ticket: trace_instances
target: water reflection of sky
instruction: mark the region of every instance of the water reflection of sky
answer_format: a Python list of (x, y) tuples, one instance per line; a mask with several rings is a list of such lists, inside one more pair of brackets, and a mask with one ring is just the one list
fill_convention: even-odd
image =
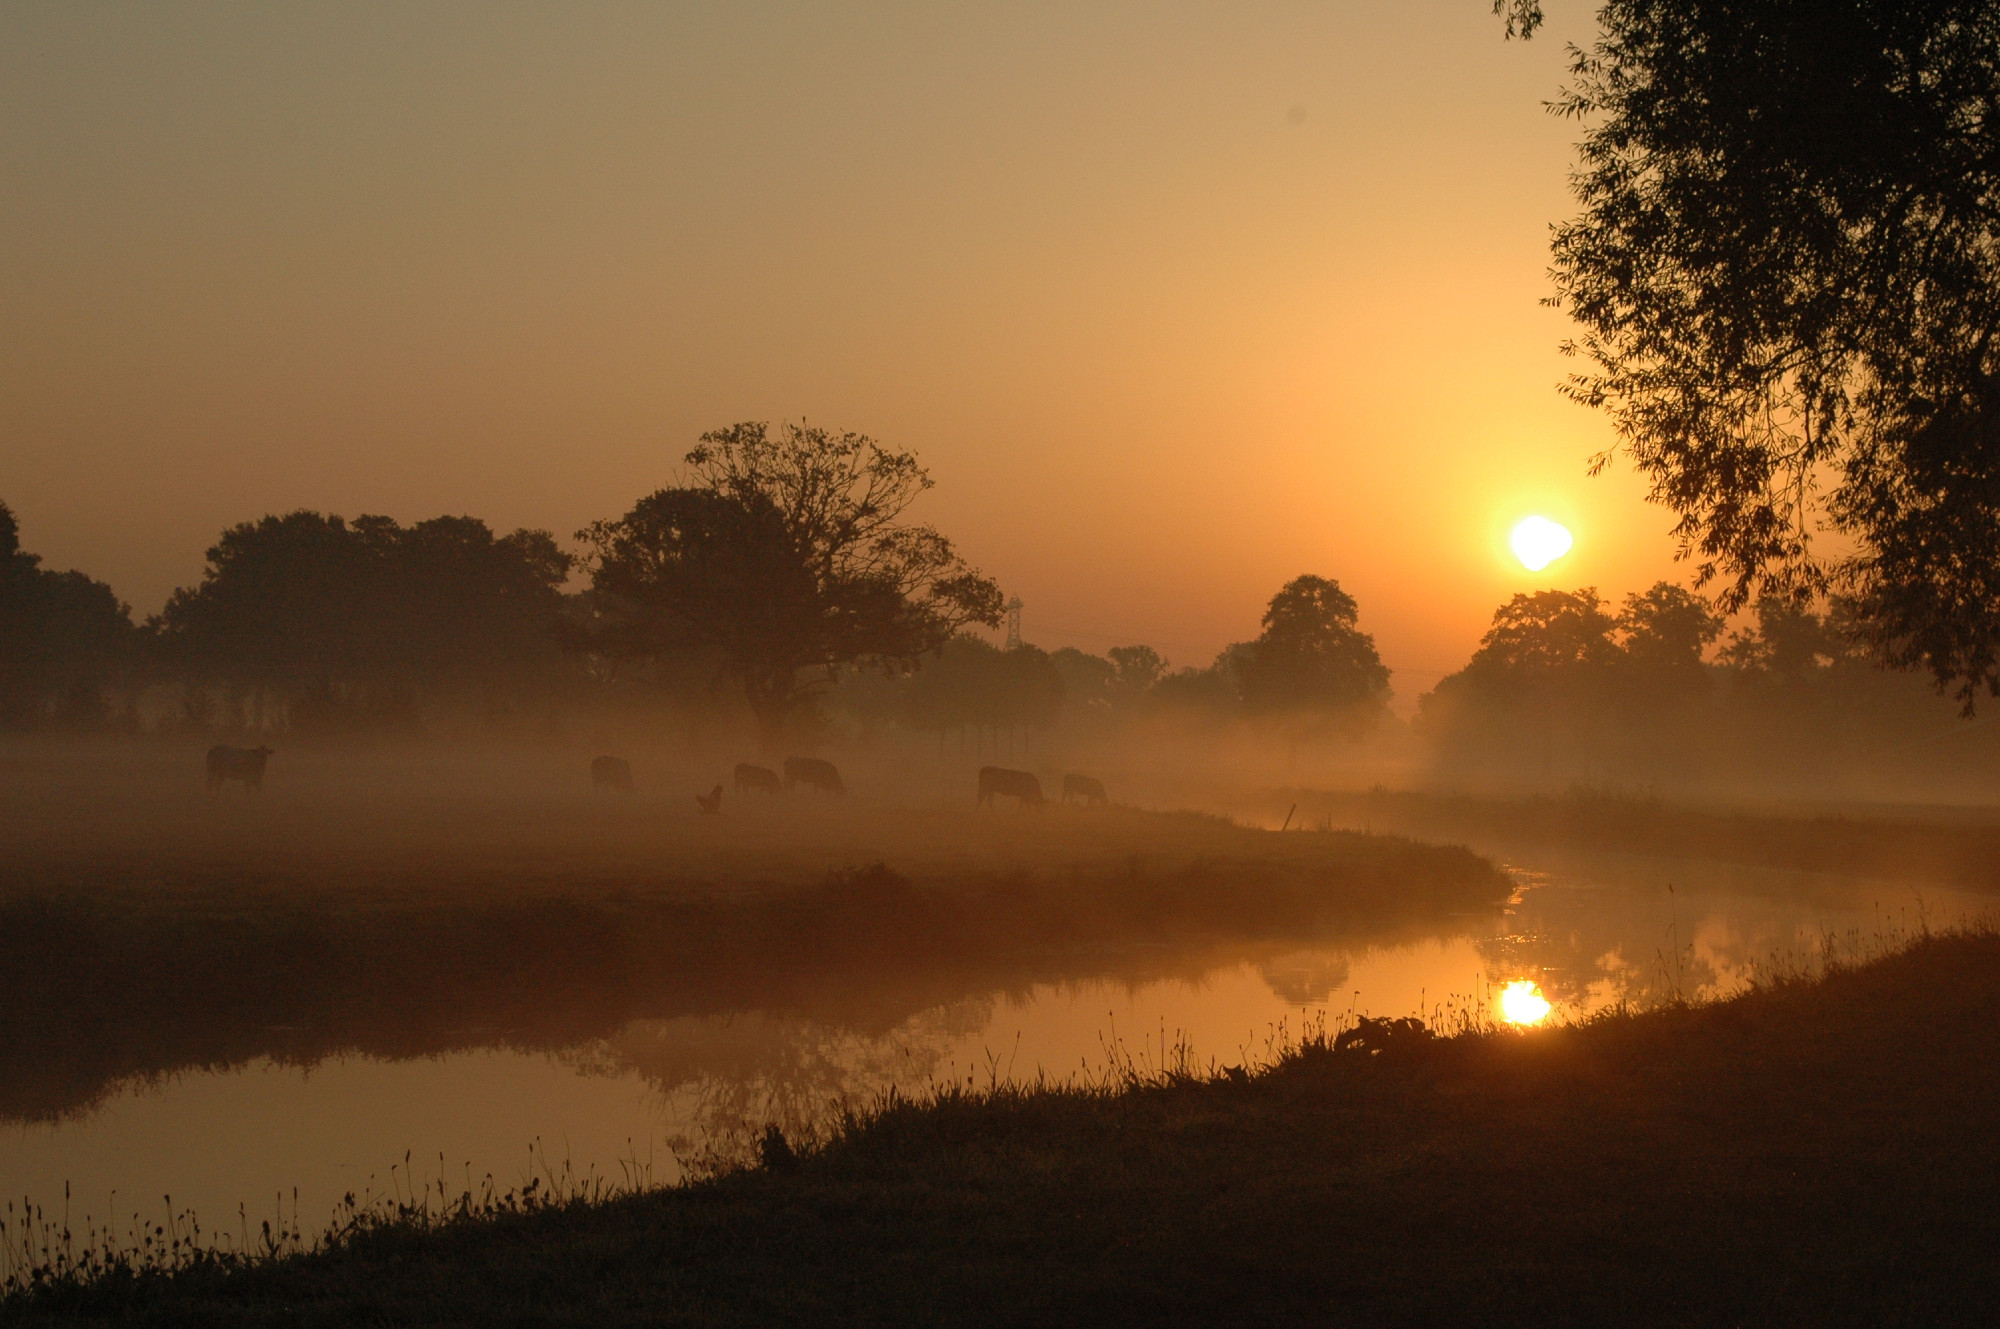
[(210, 1230), (234, 1227), (240, 1203), (256, 1223), (296, 1204), (310, 1228), (344, 1192), (383, 1192), (443, 1178), (453, 1190), (490, 1174), (503, 1189), (553, 1167), (620, 1180), (634, 1169), (670, 1181), (681, 1155), (770, 1119), (798, 1126), (838, 1103), (864, 1104), (891, 1087), (1100, 1075), (1113, 1062), (1157, 1068), (1189, 1050), (1199, 1065), (1256, 1062), (1314, 1019), (1419, 1014), (1436, 1023), (1503, 1020), (1509, 984), (1547, 999), (1558, 1021), (1614, 1006), (1726, 995), (1773, 968), (1807, 966), (1826, 952), (1862, 956), (1916, 930), (1984, 912), (1982, 899), (1904, 886), (1685, 862), (1597, 857), (1516, 866), (1517, 898), (1504, 916), (1444, 919), (1427, 940), (1355, 951), (1278, 945), (1189, 979), (1049, 983), (962, 999), (919, 1012), (888, 1028), (860, 1030), (798, 1014), (751, 1013), (645, 1021), (554, 1054), (483, 1050), (415, 1060), (332, 1059), (307, 1068), (265, 1062), (126, 1087), (82, 1116), (51, 1124), (0, 1124), (0, 1194), (57, 1202), (70, 1182), (72, 1215), (196, 1208)]

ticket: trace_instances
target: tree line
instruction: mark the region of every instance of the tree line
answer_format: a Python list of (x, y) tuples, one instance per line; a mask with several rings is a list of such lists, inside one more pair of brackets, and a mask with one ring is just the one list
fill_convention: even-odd
[(573, 554), (544, 529), (498, 533), (476, 517), (444, 516), (414, 523), (297, 510), (231, 526), (208, 551), (201, 581), (174, 592), (160, 613), (137, 624), (109, 587), (78, 572), (51, 573), (21, 548), (14, 514), (0, 505), (0, 725), (16, 730), (138, 727), (137, 697), (161, 684), (179, 688), (177, 727), (321, 732), (414, 729), (440, 705), (495, 714), (593, 697), (742, 706), (768, 744), (827, 706), (915, 730), (1047, 728), (1062, 719), (1101, 727), (1150, 708), (1309, 714), (1358, 735), (1386, 713), (1388, 676), (1349, 596), (1327, 578), (1298, 577), (1272, 597), (1258, 639), (1232, 647), (1209, 667), (1174, 670), (1149, 646), (1118, 647), (1102, 658), (1079, 651), (999, 650), (965, 629), (999, 624), (1003, 600), (998, 584), (965, 563), (946, 536), (905, 516), (932, 481), (914, 457), (859, 434), (750, 422), (705, 434), (686, 458), (682, 481), (576, 533), (582, 552)]
[[(999, 624), (1000, 586), (964, 562), (945, 535), (906, 516), (932, 481), (914, 457), (855, 433), (750, 422), (703, 435), (677, 483), (577, 532), (578, 553), (542, 529), (497, 533), (478, 518), (446, 515), (406, 526), (386, 517), (291, 512), (231, 526), (208, 551), (203, 576), (140, 624), (107, 585), (77, 572), (52, 572), (21, 548), (17, 520), (0, 504), (0, 725), (12, 730), (137, 728), (139, 694), (162, 687), (179, 698), (171, 724), (196, 731), (414, 731), (441, 709), (469, 710), (492, 721), (590, 700), (740, 710), (770, 746), (839, 712), (855, 723), (937, 735), (1050, 731), (1105, 737), (1136, 721), (1280, 720), (1291, 739), (1360, 740), (1387, 718), (1391, 681), (1352, 597), (1330, 578), (1300, 575), (1271, 596), (1255, 638), (1228, 646), (1208, 664), (1175, 668), (1151, 646), (1001, 650), (967, 628)], [(1821, 613), (1794, 596), (1765, 595), (1733, 636), (1710, 601), (1664, 581), (1611, 608), (1592, 589), (1521, 594), (1500, 608), (1471, 661), (1420, 699), (1414, 726), (1452, 768), (1519, 775), (1647, 774), (1698, 763), (1697, 748), (1797, 732), (1896, 731), (1936, 722), (1934, 703), (1906, 680), (1884, 679), (1862, 601), (1834, 596)]]
[[(1663, 581), (1613, 607), (1592, 588), (1517, 595), (1501, 607), (1468, 664), (1420, 698), (1413, 726), (1448, 775), (1534, 782), (1730, 783), (1840, 768), (1849, 773), (1891, 765), (1918, 746), (1953, 737), (1963, 728), (1936, 688), (1887, 666), (1865, 619), (1865, 606), (1837, 595), (1815, 605), (1784, 594), (1757, 599), (1733, 633), (1710, 600)], [(1921, 746), (1931, 766), (1964, 753)]]

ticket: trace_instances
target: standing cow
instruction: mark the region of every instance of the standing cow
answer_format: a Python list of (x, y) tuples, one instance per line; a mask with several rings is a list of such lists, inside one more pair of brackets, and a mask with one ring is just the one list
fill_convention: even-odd
[(838, 771), (832, 763), (820, 759), (789, 756), (783, 763), (783, 785), (788, 790), (800, 785), (836, 794), (844, 794), (844, 784)]
[(1062, 800), (1065, 804), (1076, 801), (1092, 806), (1108, 805), (1108, 797), (1104, 786), (1098, 779), (1084, 775), (1071, 773), (1064, 776), (1062, 790)]
[(591, 764), (592, 787), (595, 792), (613, 791), (631, 794), (635, 788), (629, 762), (623, 758), (612, 756), (597, 756)]
[(249, 749), (217, 744), (209, 750), (206, 756), (207, 787), (212, 791), (220, 791), (227, 781), (233, 779), (241, 781), (248, 790), (260, 790), (268, 758), (275, 751), (265, 746)]
[(770, 769), (747, 763), (739, 763), (734, 770), (735, 791), (740, 795), (754, 791), (772, 794), (779, 792), (781, 783), (779, 775)]
[(991, 804), (996, 796), (1011, 796), (1017, 798), (1021, 806), (1040, 806), (1046, 802), (1037, 776), (1030, 772), (987, 766), (979, 769), (977, 805), (984, 806)]

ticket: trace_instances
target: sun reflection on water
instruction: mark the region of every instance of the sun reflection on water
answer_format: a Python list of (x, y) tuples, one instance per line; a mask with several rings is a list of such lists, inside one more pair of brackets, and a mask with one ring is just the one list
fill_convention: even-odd
[(1536, 983), (1526, 978), (1508, 982), (1498, 995), (1502, 1017), (1508, 1023), (1521, 1026), (1531, 1026), (1541, 1023), (1552, 1011), (1551, 1003), (1544, 997)]

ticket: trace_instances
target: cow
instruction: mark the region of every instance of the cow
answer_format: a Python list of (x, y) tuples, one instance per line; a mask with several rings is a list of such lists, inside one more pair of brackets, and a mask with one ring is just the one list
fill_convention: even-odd
[(1021, 806), (1039, 806), (1045, 803), (1039, 780), (1033, 773), (990, 766), (979, 769), (977, 805), (984, 806), (991, 804), (996, 796), (1003, 795), (1017, 798)]
[(1067, 803), (1076, 801), (1093, 806), (1108, 805), (1108, 797), (1104, 786), (1098, 779), (1080, 774), (1070, 773), (1064, 776), (1062, 790), (1062, 802)]
[(635, 789), (629, 762), (624, 758), (612, 756), (597, 756), (591, 764), (592, 787), (595, 792), (614, 791), (630, 794)]
[(783, 763), (783, 787), (788, 790), (801, 785), (837, 794), (844, 794), (844, 784), (836, 767), (829, 762), (817, 758), (789, 757)]
[(206, 754), (207, 788), (212, 791), (220, 791), (228, 779), (240, 780), (247, 790), (260, 790), (268, 758), (275, 751), (266, 746), (248, 749), (216, 744)]
[(781, 783), (779, 775), (770, 769), (746, 763), (740, 763), (735, 767), (734, 776), (735, 789), (740, 795), (753, 791), (758, 791), (774, 794), (780, 791)]
[(724, 791), (722, 784), (718, 784), (711, 793), (705, 795), (697, 793), (694, 798), (702, 814), (719, 814)]

